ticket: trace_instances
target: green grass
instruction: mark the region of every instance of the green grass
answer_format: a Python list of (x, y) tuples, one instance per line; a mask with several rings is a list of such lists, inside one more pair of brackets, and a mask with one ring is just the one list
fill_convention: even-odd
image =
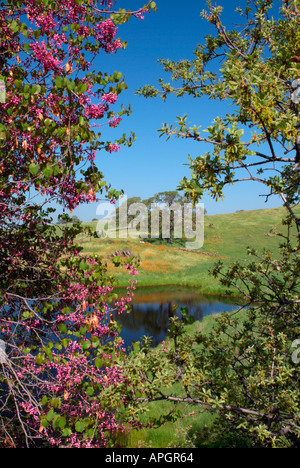
[[(180, 447), (186, 442), (186, 432), (191, 436), (196, 432), (200, 431), (205, 426), (209, 426), (213, 421), (213, 415), (207, 413), (197, 414), (198, 408), (190, 406), (184, 418), (179, 418), (176, 423), (168, 422), (157, 428), (143, 429), (139, 431), (131, 431), (126, 440), (124, 440), (126, 448), (148, 447), (155, 448)], [(167, 414), (172, 409), (172, 405), (167, 402), (162, 402), (158, 403), (149, 403), (149, 420), (154, 417), (158, 418), (163, 414)], [(184, 405), (179, 405), (176, 411), (183, 411), (185, 407)], [(145, 418), (145, 422), (147, 422), (147, 418)]]
[[(247, 261), (247, 247), (255, 248), (259, 253), (265, 249), (269, 250), (276, 256), (279, 250), (280, 239), (271, 231), (275, 230), (285, 233), (286, 229), (282, 224), (281, 220), (285, 217), (287, 212), (283, 207), (274, 209), (257, 210), (205, 217), (205, 237), (204, 244), (201, 250), (188, 252), (181, 250), (184, 245), (183, 240), (176, 240), (172, 246), (166, 242), (138, 239), (80, 238), (85, 253), (90, 254), (94, 253), (99, 254), (109, 261), (109, 257), (113, 252), (127, 250), (140, 257), (141, 261), (138, 277), (139, 286), (171, 285), (194, 286), (200, 288), (203, 293), (212, 294), (222, 294), (225, 290), (208, 274), (208, 270), (219, 260), (223, 260), (225, 266), (236, 260)], [(121, 286), (126, 286), (128, 279), (128, 275), (109, 264), (109, 269), (114, 272), (119, 281)], [(88, 224), (96, 229), (96, 222)], [(300, 213), (300, 209), (296, 208), (296, 212)]]

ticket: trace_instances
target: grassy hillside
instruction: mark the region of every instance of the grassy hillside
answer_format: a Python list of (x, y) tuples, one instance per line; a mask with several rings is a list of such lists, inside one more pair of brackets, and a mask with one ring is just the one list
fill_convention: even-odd
[[(282, 224), (281, 219), (286, 216), (286, 210), (282, 208), (272, 209), (248, 211), (229, 214), (210, 216), (205, 216), (205, 241), (201, 250), (188, 252), (181, 249), (186, 245), (182, 240), (175, 242), (173, 246), (166, 242), (132, 239), (119, 239), (81, 238), (79, 242), (83, 245), (85, 253), (96, 253), (101, 255), (109, 261), (109, 256), (116, 251), (128, 251), (140, 257), (141, 261), (138, 278), (139, 285), (180, 285), (200, 287), (203, 292), (210, 293), (221, 293), (222, 289), (217, 285), (215, 280), (208, 275), (208, 270), (220, 259), (227, 265), (238, 259), (244, 262), (247, 258), (247, 247), (252, 247), (261, 253), (265, 248), (277, 255), (280, 239), (271, 231), (275, 230), (285, 233), (286, 229)], [(119, 280), (121, 285), (125, 285), (129, 277), (111, 265), (109, 268), (115, 273)], [(96, 229), (96, 222), (89, 224)], [(299, 206), (295, 212), (300, 212)]]

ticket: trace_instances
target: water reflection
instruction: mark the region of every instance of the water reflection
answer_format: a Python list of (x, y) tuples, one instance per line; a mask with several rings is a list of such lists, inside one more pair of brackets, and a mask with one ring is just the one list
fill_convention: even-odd
[(134, 297), (132, 311), (128, 314), (119, 315), (117, 319), (122, 326), (122, 330), (121, 335), (124, 340), (126, 348), (131, 345), (132, 341), (140, 341), (143, 336), (151, 336), (155, 347), (166, 338), (169, 325), (169, 319), (172, 315), (173, 307), (176, 303), (179, 307), (188, 307), (190, 313), (197, 321), (201, 321), (205, 316), (223, 312), (224, 311), (231, 311), (237, 308), (236, 304), (233, 300), (201, 295), (196, 289), (188, 288), (176, 287), (158, 287), (154, 288), (139, 288), (136, 292)]

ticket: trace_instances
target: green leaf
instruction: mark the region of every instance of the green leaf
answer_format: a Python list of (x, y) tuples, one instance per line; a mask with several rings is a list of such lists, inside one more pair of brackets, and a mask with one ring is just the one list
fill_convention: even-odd
[(99, 347), (100, 343), (100, 342), (99, 338), (93, 336), (92, 339), (93, 348), (95, 348)]
[(53, 173), (53, 169), (50, 167), (48, 167), (43, 170), (43, 174), (44, 174), (46, 178), (50, 178), (51, 177)]
[(52, 421), (55, 415), (55, 413), (53, 409), (53, 408), (47, 413), (46, 418), (48, 422), (51, 422)]
[(32, 164), (31, 163), (29, 167), (29, 171), (32, 175), (36, 175), (38, 173), (39, 169), (39, 165), (37, 165), (33, 163)]
[(39, 29), (35, 30), (33, 34), (34, 34), (35, 39), (38, 40), (40, 37), (42, 33), (43, 32)]
[(79, 119), (79, 125), (83, 126), (86, 122), (86, 121), (83, 116), (80, 116)]
[(35, 95), (39, 94), (41, 92), (41, 88), (42, 89), (40, 85), (34, 85), (31, 89), (31, 93)]
[(96, 357), (95, 362), (94, 364), (96, 368), (100, 368), (103, 367), (104, 364), (102, 359), (101, 358), (97, 358)]
[(120, 264), (121, 259), (120, 258), (119, 256), (115, 256), (117, 257), (113, 257), (112, 262), (113, 262), (115, 266), (119, 266)]
[(58, 427), (62, 429), (65, 428), (67, 420), (66, 422), (66, 418), (61, 416), (61, 417), (58, 418)]
[(119, 94), (124, 90), (128, 88), (125, 82), (124, 81), (119, 83), (118, 82), (117, 89), (117, 93)]
[(82, 342), (82, 349), (84, 350), (88, 350), (91, 346), (91, 342), (88, 340), (86, 340)]
[(42, 399), (42, 405), (46, 405), (48, 401), (48, 398), (45, 394)]
[(79, 83), (78, 87), (77, 88), (77, 93), (79, 94), (83, 94), (86, 90), (87, 92), (88, 87), (87, 83), (81, 83), (83, 82)]
[(88, 396), (92, 396), (94, 393), (94, 388), (92, 387), (88, 387), (86, 391), (86, 392)]
[(62, 436), (66, 437), (70, 437), (72, 433), (72, 432), (70, 428), (65, 428), (62, 432)]
[(22, 80), (20, 80), (16, 79), (14, 82), (14, 84), (17, 89), (21, 89), (22, 88), (22, 84), (23, 84)]
[(35, 361), (37, 365), (41, 365), (44, 361), (45, 357), (43, 354), (40, 353), (36, 356)]
[(44, 121), (45, 126), (47, 127), (51, 125), (52, 121), (52, 119), (48, 118), (47, 117)]
[(60, 324), (59, 323), (58, 328), (59, 330), (62, 334), (67, 333), (67, 328), (66, 324), (62, 324), (64, 323)]
[(11, 28), (13, 32), (17, 33), (19, 30), (19, 26), (18, 24), (14, 19), (10, 25), (10, 29)]
[(79, 265), (79, 268), (82, 270), (86, 270), (88, 267), (88, 263), (85, 261), (81, 261)]
[(62, 345), (62, 346), (66, 348), (68, 345), (70, 340), (69, 340), (65, 338), (61, 341)]
[(75, 82), (71, 80), (67, 80), (67, 86), (68, 90), (73, 91), (75, 88)]
[(76, 432), (82, 433), (84, 431), (85, 427), (84, 423), (81, 421), (77, 421), (75, 425), (75, 428)]
[(41, 424), (44, 428), (48, 428), (49, 427), (49, 423), (46, 418), (42, 418), (41, 420)]
[(119, 72), (115, 71), (113, 77), (113, 81), (116, 82), (120, 81), (121, 80), (123, 76), (121, 72)]
[(51, 406), (54, 408), (60, 408), (61, 406), (61, 399), (59, 398), (55, 398), (51, 400)]
[(56, 80), (56, 84), (55, 82), (56, 88), (63, 88), (63, 79), (60, 77), (59, 76)]

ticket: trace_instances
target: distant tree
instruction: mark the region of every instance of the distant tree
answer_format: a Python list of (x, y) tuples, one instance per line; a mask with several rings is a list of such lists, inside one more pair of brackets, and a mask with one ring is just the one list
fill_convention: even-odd
[(126, 209), (126, 223), (130, 228), (130, 223), (132, 222), (135, 217), (135, 215), (129, 213), (130, 209), (130, 207), (136, 203), (140, 203), (142, 201), (141, 197), (137, 196), (134, 197), (131, 197), (122, 202), (122, 197), (120, 200), (120, 206), (116, 208), (116, 209), (113, 215), (113, 219), (115, 219), (117, 229), (119, 228), (120, 224), (120, 212), (124, 210), (124, 214)]
[(169, 243), (173, 244), (175, 225), (175, 219), (177, 212), (183, 220), (183, 205), (185, 200), (183, 196), (177, 191), (166, 191), (164, 192), (160, 192), (156, 194), (152, 197), (143, 201), (148, 208), (149, 214), (149, 220), (151, 224), (151, 214), (155, 209), (158, 213), (159, 219), (159, 234), (161, 239), (167, 238)]
[(58, 219), (56, 224), (58, 225), (62, 225), (67, 223), (68, 222), (64, 219), (60, 218), (61, 219)]

